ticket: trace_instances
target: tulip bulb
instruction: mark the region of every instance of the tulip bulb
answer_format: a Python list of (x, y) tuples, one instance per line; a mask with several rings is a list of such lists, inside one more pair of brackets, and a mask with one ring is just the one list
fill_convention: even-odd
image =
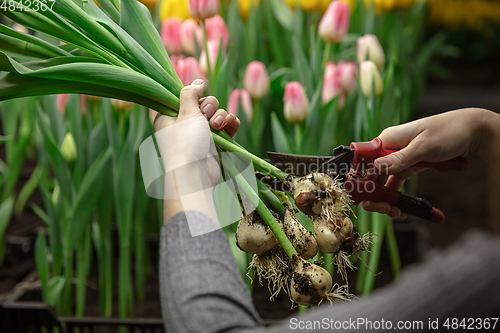
[(320, 250), (326, 253), (333, 253), (338, 252), (345, 238), (352, 235), (354, 227), (350, 218), (344, 215), (334, 215), (333, 219), (322, 216), (316, 216), (312, 219), (317, 242)]
[(277, 246), (279, 243), (277, 239), (267, 224), (263, 219), (258, 212), (254, 211), (248, 215), (245, 215), (239, 222), (236, 233), (236, 243), (239, 248), (247, 253), (260, 254), (269, 251)]
[(285, 205), (285, 213), (283, 226), (283, 230), (289, 239), (295, 249), (302, 258), (308, 259), (314, 257), (318, 250), (318, 246), (314, 234), (302, 226), (298, 220), (293, 209)]
[(322, 302), (328, 295), (332, 287), (333, 283), (331, 275), (326, 270), (319, 266), (309, 262), (298, 256), (294, 255), (291, 261), (292, 271), (293, 269), (291, 286), (290, 290), (292, 300), (300, 305), (316, 305)]
[(292, 186), (294, 198), (297, 208), (307, 215), (311, 216), (323, 214), (331, 218), (336, 214), (350, 210), (349, 206), (350, 200), (348, 195), (339, 184), (326, 174), (322, 173), (312, 173), (301, 178), (292, 180)]

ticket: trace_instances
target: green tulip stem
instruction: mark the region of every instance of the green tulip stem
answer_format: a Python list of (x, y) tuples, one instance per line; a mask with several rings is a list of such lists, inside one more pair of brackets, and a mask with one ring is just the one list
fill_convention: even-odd
[(230, 158), (226, 155), (222, 153), (222, 164), (224, 168), (236, 182), (239, 188), (251, 203), (258, 203), (256, 209), (268, 225), (273, 233), (276, 237), (286, 253), (290, 258), (297, 253), (295, 249), (281, 227), (265, 204), (246, 180), (236, 168)]
[(216, 145), (222, 148), (227, 151), (241, 154), (251, 159), (253, 163), (255, 168), (266, 173), (271, 175), (283, 181), (288, 177), (288, 174), (279, 169), (273, 165), (254, 155), (235, 143), (223, 138), (219, 133), (212, 132), (212, 137)]
[(322, 66), (323, 72), (326, 67), (327, 62), (328, 62), (330, 55), (332, 44), (331, 42), (326, 42), (323, 57)]
[[(210, 85), (208, 86), (210, 91), (213, 84), (212, 75), (211, 65), (209, 57), (208, 42), (205, 20), (203, 20), (202, 23), (203, 28), (204, 44), (205, 53), (207, 64), (207, 75)], [(215, 61), (218, 59), (212, 59)]]

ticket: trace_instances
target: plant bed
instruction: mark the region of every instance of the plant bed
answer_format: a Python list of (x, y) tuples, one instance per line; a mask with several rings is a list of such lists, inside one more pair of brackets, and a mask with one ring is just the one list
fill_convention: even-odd
[(127, 332), (163, 332), (163, 320), (160, 318), (119, 318), (87, 317), (66, 317), (58, 316), (53, 307), (41, 301), (41, 295), (40, 284), (36, 277), (36, 273), (33, 272), (22, 282), (17, 285), (10, 294), (5, 297), (0, 307), (0, 330), (7, 333), (14, 332), (18, 333), (31, 332), (49, 332), (56, 328), (61, 332), (119, 332), (120, 327), (125, 328)]

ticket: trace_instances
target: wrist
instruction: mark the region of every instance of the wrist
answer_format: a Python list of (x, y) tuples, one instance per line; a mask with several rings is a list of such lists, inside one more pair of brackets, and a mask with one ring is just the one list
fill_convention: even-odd
[(484, 109), (471, 109), (470, 112), (474, 114), (474, 120), (470, 123), (473, 128), (474, 133), (471, 145), (471, 153), (476, 155), (482, 159), (487, 161), (500, 154), (499, 148), (500, 138), (500, 115), (494, 112)]

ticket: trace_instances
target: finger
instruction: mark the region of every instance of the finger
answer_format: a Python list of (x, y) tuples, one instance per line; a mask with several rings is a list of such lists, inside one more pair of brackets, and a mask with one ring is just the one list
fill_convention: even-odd
[(401, 172), (417, 163), (422, 161), (429, 160), (432, 156), (433, 152), (429, 149), (428, 149), (427, 145), (417, 139), (415, 139), (409, 143), (406, 147), (389, 155), (381, 157), (375, 160), (375, 166), (382, 172), (386, 172), (390, 174)]
[(192, 84), (185, 87), (181, 90), (180, 95), (180, 108), (178, 118), (179, 122), (180, 121), (201, 115), (201, 112), (199, 106), (199, 100), (202, 96), (204, 91), (205, 86), (204, 81), (200, 79), (195, 79)]
[(372, 212), (377, 212), (382, 214), (386, 214), (390, 212), (391, 207), (388, 203), (384, 202), (375, 202), (368, 200), (361, 202), (361, 207), (367, 211)]
[(238, 130), (240, 126), (240, 121), (235, 115), (231, 114), (229, 114), (226, 118), (226, 124), (224, 127), (224, 131), (226, 132), (232, 137), (235, 135)]
[(213, 115), (211, 119), (210, 117), (210, 124), (212, 128), (217, 129), (222, 129), (226, 123), (226, 119), (228, 115), (226, 111), (222, 109), (218, 109)]
[(394, 206), (391, 206), (390, 209), (390, 211), (386, 214), (393, 218), (399, 218), (401, 215), (401, 211), (398, 207)]
[(202, 114), (208, 119), (212, 117), (212, 116), (219, 107), (219, 101), (213, 96), (210, 96), (203, 98), (203, 100), (200, 104), (200, 109)]
[(387, 187), (395, 190), (399, 190), (403, 185), (405, 181), (406, 180), (399, 177), (396, 175), (390, 175), (385, 185)]

